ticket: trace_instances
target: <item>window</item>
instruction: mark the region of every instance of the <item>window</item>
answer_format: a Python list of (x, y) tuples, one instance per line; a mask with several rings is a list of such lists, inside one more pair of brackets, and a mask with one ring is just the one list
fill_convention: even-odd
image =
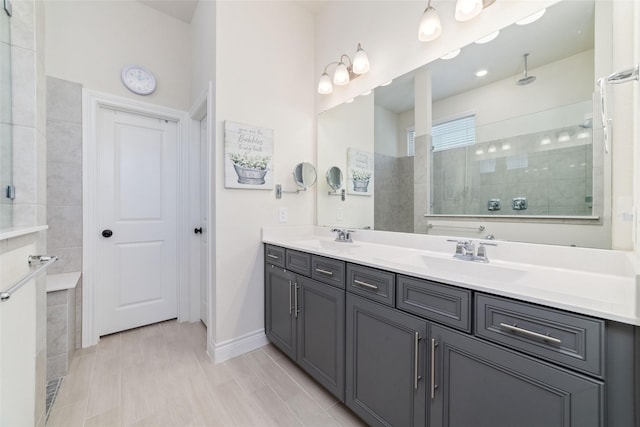
[(414, 128), (413, 126), (406, 129), (407, 152), (407, 157), (413, 157), (415, 154), (415, 126)]
[(475, 115), (471, 115), (433, 125), (432, 130), (432, 151), (442, 151), (472, 145), (475, 143)]

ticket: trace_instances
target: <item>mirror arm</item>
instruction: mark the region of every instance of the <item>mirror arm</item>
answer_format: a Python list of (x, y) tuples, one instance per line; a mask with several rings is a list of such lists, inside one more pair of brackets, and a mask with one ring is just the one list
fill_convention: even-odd
[(346, 200), (345, 191), (345, 189), (341, 189), (339, 193), (337, 190), (329, 191), (328, 194), (330, 196), (334, 195), (335, 196), (341, 196), (341, 200), (344, 201)]
[(298, 193), (302, 192), (307, 191), (307, 188), (297, 189), (296, 191), (282, 190), (282, 185), (280, 184), (276, 184), (275, 189), (276, 194), (275, 195), (276, 199), (281, 199), (282, 197), (282, 193), (298, 194)]

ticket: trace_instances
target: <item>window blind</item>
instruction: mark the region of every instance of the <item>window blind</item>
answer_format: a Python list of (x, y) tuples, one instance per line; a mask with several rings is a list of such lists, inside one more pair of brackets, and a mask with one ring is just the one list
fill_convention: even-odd
[(465, 146), (473, 145), (475, 142), (475, 115), (468, 116), (434, 125), (432, 127), (432, 151), (440, 151), (452, 149)]
[(414, 127), (410, 127), (406, 129), (407, 141), (407, 156), (412, 158), (415, 154), (415, 129)]

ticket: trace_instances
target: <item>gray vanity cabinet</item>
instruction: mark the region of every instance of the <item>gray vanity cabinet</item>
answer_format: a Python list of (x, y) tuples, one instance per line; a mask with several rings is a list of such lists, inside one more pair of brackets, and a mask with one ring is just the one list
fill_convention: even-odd
[(602, 426), (604, 415), (602, 382), (547, 363), (438, 325), (430, 324), (429, 347), (436, 350), (430, 355), (429, 366), (435, 375), (431, 377), (428, 391), (430, 404), (430, 425), (452, 427), (562, 427), (579, 427)]
[(296, 278), (295, 274), (272, 264), (267, 264), (265, 270), (265, 332), (269, 340), (289, 357), (295, 360), (296, 354), (296, 320), (294, 310), (294, 303), (293, 296)]
[[(271, 264), (274, 259), (267, 256), (276, 253), (271, 246), (267, 246), (265, 274), (265, 332), (268, 339), (316, 380), (339, 399), (344, 402), (344, 391), (345, 293), (343, 289), (317, 281)], [(311, 255), (302, 253), (286, 250), (286, 268), (290, 260), (294, 260), (296, 268), (302, 269), (311, 265)]]
[(425, 366), (427, 321), (413, 316), (347, 292), (346, 313), (346, 405), (371, 426), (426, 426)]
[(345, 291), (302, 276), (297, 276), (298, 292), (297, 347), (297, 363), (328, 390), (342, 401), (344, 401), (344, 378), (345, 300)]

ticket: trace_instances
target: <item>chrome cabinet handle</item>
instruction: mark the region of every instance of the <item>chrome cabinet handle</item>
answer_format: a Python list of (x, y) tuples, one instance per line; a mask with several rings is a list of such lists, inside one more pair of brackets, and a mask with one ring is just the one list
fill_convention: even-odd
[(359, 280), (354, 280), (354, 283), (359, 284), (357, 285), (363, 286), (370, 289), (374, 290), (378, 290), (378, 286), (377, 285), (373, 285)]
[(299, 287), (296, 282), (294, 285), (295, 286), (294, 299), (294, 308), (295, 318), (298, 318), (298, 315), (300, 311), (298, 308), (298, 289), (301, 287)]
[(512, 325), (501, 323), (498, 325), (502, 328), (506, 329), (511, 332), (517, 333), (531, 337), (554, 343), (560, 345), (562, 342), (560, 339), (545, 335), (525, 329), (517, 327), (516, 325)]
[(325, 270), (320, 268), (316, 268), (315, 271), (319, 273), (331, 276), (333, 276), (333, 272), (331, 271)]
[(293, 284), (291, 280), (289, 282), (289, 313), (291, 316), (293, 308), (292, 307), (292, 288)]
[(415, 347), (414, 354), (414, 389), (418, 389), (418, 382), (421, 378), (419, 375), (419, 340), (421, 339), (418, 331), (415, 331), (415, 339), (414, 343)]
[(435, 383), (435, 350), (437, 346), (436, 340), (432, 338), (431, 341), (431, 361), (430, 359), (431, 364), (430, 368), (431, 382), (431, 399), (433, 400), (435, 397), (435, 388), (436, 390), (437, 386)]
[(274, 255), (269, 253), (268, 255), (267, 253), (267, 257), (273, 259), (278, 260), (279, 258), (278, 256)]

